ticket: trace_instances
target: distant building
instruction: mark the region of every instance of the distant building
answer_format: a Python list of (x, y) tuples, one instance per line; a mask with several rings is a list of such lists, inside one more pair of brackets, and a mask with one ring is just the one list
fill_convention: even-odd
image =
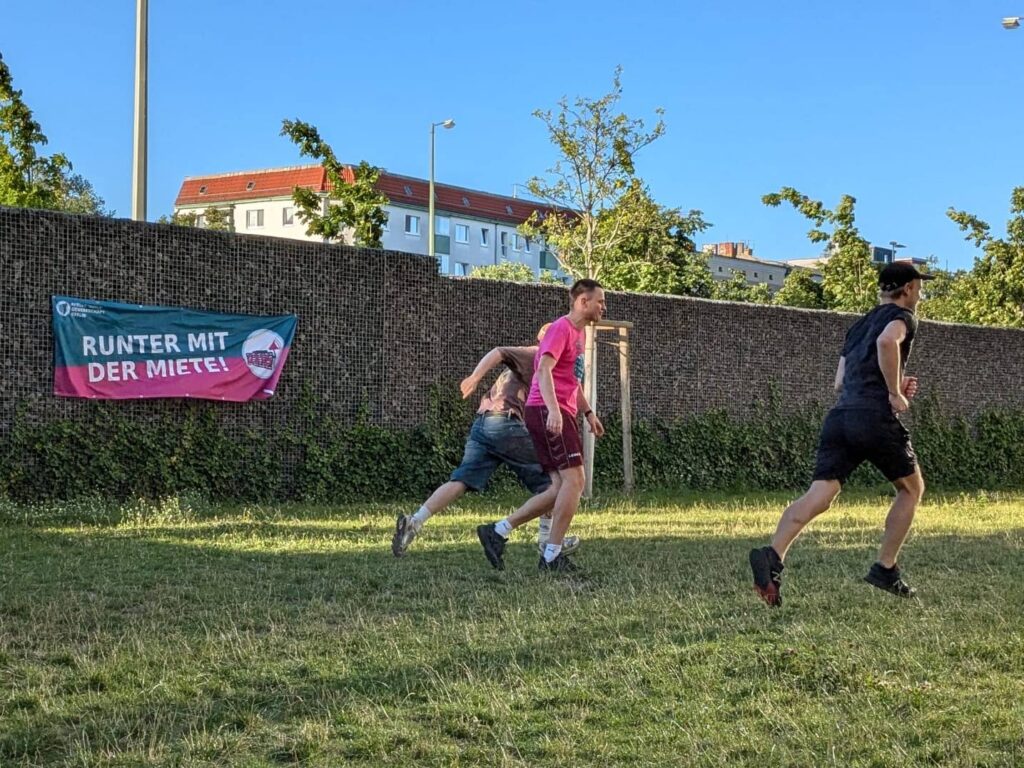
[(927, 265), (927, 259), (917, 257), (900, 255), (896, 249), (871, 245), (872, 261), (879, 264), (889, 264), (895, 262), (909, 262), (917, 266)]
[[(518, 229), (542, 203), (443, 184), (435, 183), (435, 250), (441, 274), (468, 276), (476, 267), (495, 264), (505, 260), (527, 264), (538, 274), (542, 270), (558, 271), (559, 265), (554, 254), (544, 244), (521, 235)], [(199, 215), (201, 227), (203, 211), (210, 207), (230, 210), (235, 232), (317, 241), (321, 238), (308, 236), (297, 214), (291, 194), (295, 186), (311, 189), (324, 200), (325, 211), (329, 196), (329, 183), (325, 172), (319, 164), (188, 177), (183, 181), (174, 205), (176, 213), (192, 212)], [(382, 248), (426, 255), (428, 251), (428, 180), (382, 172), (377, 187), (390, 201), (385, 208), (389, 218), (382, 239)]]
[[(927, 260), (919, 257), (907, 256), (902, 256), (893, 248), (870, 245), (872, 262), (879, 265), (897, 262), (908, 262), (918, 266), (927, 265)], [(816, 258), (794, 259), (784, 262), (791, 268), (799, 268), (811, 270), (816, 280), (821, 280), (821, 269), (831, 256), (831, 246), (822, 255)]]
[(743, 274), (750, 285), (767, 284), (774, 292), (782, 287), (789, 270), (787, 263), (771, 261), (755, 258), (752, 249), (744, 242), (723, 242), (703, 245), (701, 251), (708, 256), (710, 269), (714, 278), (718, 280), (731, 280), (735, 271)]

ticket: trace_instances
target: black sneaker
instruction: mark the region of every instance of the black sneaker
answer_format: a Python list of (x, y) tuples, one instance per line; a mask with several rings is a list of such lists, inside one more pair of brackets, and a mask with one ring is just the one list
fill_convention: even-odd
[(573, 573), (579, 570), (577, 565), (564, 552), (560, 552), (552, 561), (548, 562), (542, 555), (539, 562), (538, 569), (540, 572), (561, 573)]
[(771, 607), (778, 607), (782, 605), (781, 588), (781, 576), (784, 566), (776, 551), (770, 545), (759, 548), (752, 549), (749, 555), (749, 561), (753, 574), (755, 590), (760, 598)]
[(507, 540), (503, 538), (495, 531), (495, 524), (482, 524), (477, 527), (477, 533), (486, 557), (493, 567), (499, 570), (504, 570), (503, 554)]
[(876, 561), (871, 567), (868, 574), (864, 577), (864, 581), (878, 588), (898, 596), (909, 598), (915, 596), (916, 590), (909, 586), (902, 578), (899, 566), (895, 565), (889, 570)]

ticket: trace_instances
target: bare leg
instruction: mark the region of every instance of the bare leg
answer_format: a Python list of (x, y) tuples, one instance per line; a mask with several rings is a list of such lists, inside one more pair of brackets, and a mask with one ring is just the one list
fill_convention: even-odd
[(538, 517), (551, 511), (557, 498), (561, 484), (561, 480), (557, 473), (550, 473), (551, 479), (551, 484), (546, 490), (531, 497), (508, 518), (509, 523), (515, 528)]
[(584, 485), (585, 476), (583, 466), (558, 471), (561, 482), (555, 502), (549, 544), (556, 545), (561, 545), (578, 507)]
[(820, 480), (813, 482), (808, 491), (801, 497), (795, 501), (784, 511), (772, 540), (771, 545), (781, 559), (784, 559), (789, 548), (805, 526), (816, 517), (827, 510), (842, 488), (839, 480)]
[(450, 481), (437, 488), (429, 498), (423, 504), (432, 514), (436, 514), (442, 511), (466, 493), (467, 487), (464, 483), (457, 481)]
[(897, 492), (886, 519), (884, 534), (878, 560), (886, 568), (891, 568), (896, 564), (899, 552), (907, 536), (918, 505), (924, 493), (924, 479), (918, 467), (914, 474), (894, 481)]

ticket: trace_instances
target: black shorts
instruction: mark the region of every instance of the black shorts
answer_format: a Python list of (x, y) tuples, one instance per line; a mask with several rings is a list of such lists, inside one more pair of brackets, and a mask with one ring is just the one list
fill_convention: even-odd
[(908, 430), (892, 412), (863, 409), (834, 409), (827, 415), (822, 428), (813, 480), (837, 480), (843, 483), (863, 461), (869, 461), (891, 482), (915, 473), (917, 461)]
[(533, 441), (539, 463), (544, 471), (549, 472), (577, 467), (583, 465), (580, 431), (576, 417), (561, 409), (563, 426), (560, 436), (547, 431), (546, 425), (548, 410), (546, 406), (534, 406), (526, 405), (525, 410), (525, 420), (527, 429)]

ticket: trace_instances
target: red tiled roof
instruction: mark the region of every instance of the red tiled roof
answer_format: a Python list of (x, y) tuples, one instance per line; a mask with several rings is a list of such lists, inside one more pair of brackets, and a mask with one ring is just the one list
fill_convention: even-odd
[[(206, 203), (228, 202), (290, 195), (294, 186), (306, 187), (318, 192), (326, 192), (329, 187), (325, 172), (319, 164), (279, 169), (272, 169), (185, 178), (175, 202), (175, 206), (200, 205)], [(435, 183), (436, 209), (444, 212), (504, 221), (516, 224), (526, 221), (535, 210), (550, 209), (545, 204), (535, 201), (515, 198), (442, 184)], [(394, 204), (428, 208), (428, 180), (381, 172), (377, 186)]]
[(290, 195), (295, 186), (307, 187), (317, 191), (325, 191), (327, 187), (326, 173), (321, 166), (299, 166), (288, 168), (261, 170), (195, 177), (187, 177), (183, 182), (175, 202), (176, 206), (265, 198)]

